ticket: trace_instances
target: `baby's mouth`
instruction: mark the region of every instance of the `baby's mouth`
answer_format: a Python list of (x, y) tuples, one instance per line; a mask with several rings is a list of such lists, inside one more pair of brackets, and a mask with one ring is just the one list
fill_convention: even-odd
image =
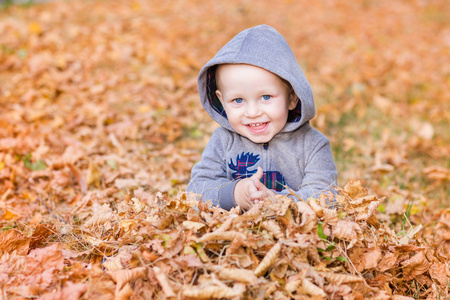
[(248, 126), (251, 131), (256, 132), (260, 132), (264, 130), (267, 126), (269, 122), (261, 122), (257, 123), (252, 123), (245, 125)]
[(248, 126), (253, 127), (258, 127), (263, 126), (267, 124), (267, 122), (262, 122), (264, 123), (256, 123), (248, 124)]

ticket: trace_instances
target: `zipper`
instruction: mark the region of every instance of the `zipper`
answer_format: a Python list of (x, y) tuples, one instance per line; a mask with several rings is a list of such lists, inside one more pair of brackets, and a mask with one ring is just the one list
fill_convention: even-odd
[[(268, 150), (269, 146), (269, 142), (267, 142), (263, 144), (263, 149), (266, 151), (263, 151), (262, 156), (262, 164), (263, 170), (267, 170), (267, 169), (269, 166), (268, 159), (267, 157), (269, 154)], [(261, 179), (261, 182), (264, 184), (266, 184), (265, 181), (266, 174), (265, 173)]]

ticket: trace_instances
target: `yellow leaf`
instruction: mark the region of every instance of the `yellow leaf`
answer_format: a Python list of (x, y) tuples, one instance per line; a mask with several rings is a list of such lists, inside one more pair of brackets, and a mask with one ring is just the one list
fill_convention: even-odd
[(87, 176), (87, 184), (89, 187), (92, 183), (96, 187), (100, 187), (100, 172), (97, 167), (96, 164), (91, 161), (90, 160)]
[(6, 209), (5, 213), (2, 217), (3, 220), (15, 220), (20, 218), (20, 216), (12, 211), (7, 209)]
[(185, 255), (193, 254), (194, 256), (196, 253), (195, 251), (191, 246), (187, 245), (183, 248), (183, 252), (181, 252)]
[(120, 222), (120, 228), (124, 230), (126, 232), (130, 231), (135, 224), (137, 222), (134, 220), (123, 220), (121, 221)]
[(140, 3), (136, 2), (133, 2), (131, 8), (136, 11), (140, 11), (141, 10), (141, 6)]
[(142, 105), (138, 107), (138, 111), (142, 113), (145, 113), (150, 111), (153, 109), (148, 105)]
[(28, 27), (30, 32), (30, 33), (35, 34), (40, 34), (42, 31), (42, 29), (39, 23), (35, 22), (31, 22), (33, 23), (30, 23)]
[(61, 56), (56, 59), (56, 66), (61, 69), (65, 69), (67, 66), (67, 61), (65, 57)]
[(415, 215), (420, 212), (421, 212), (421, 208), (420, 207), (416, 205), (412, 205), (410, 212), (411, 215)]

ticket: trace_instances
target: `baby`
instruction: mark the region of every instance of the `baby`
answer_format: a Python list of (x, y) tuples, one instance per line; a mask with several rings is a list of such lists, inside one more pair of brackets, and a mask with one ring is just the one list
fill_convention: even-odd
[(311, 88), (286, 40), (274, 29), (266, 25), (260, 25), (243, 31), (226, 44), (201, 70), (198, 77), (199, 92), (203, 106), (210, 116), (221, 125), (214, 132), (202, 155), (202, 159), (193, 168), (187, 191), (202, 195), (204, 200), (211, 200), (214, 204), (228, 210), (237, 205), (244, 209), (248, 209), (257, 201), (268, 198), (274, 200), (276, 194), (286, 195), (290, 193), (288, 189), (294, 190), (297, 196), (305, 200), (309, 197), (316, 197), (336, 185), (337, 171), (328, 140), (325, 136), (310, 126), (309, 121), (315, 114), (314, 102)]

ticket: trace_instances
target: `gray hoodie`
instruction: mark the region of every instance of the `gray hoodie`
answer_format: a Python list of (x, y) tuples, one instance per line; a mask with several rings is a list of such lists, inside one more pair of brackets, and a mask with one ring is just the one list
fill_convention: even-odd
[[(201, 70), (198, 77), (198, 86), (202, 105), (211, 117), (221, 125), (214, 132), (202, 155), (202, 159), (193, 167), (187, 191), (201, 194), (204, 200), (211, 200), (213, 204), (228, 210), (235, 206), (233, 194), (235, 185), (240, 179), (252, 176), (260, 165), (265, 173), (261, 180), (267, 187), (279, 194), (289, 194), (287, 187), (295, 191), (298, 197), (305, 200), (309, 197), (316, 197), (336, 185), (337, 171), (328, 140), (324, 135), (310, 126), (309, 121), (315, 114), (314, 100), (310, 86), (286, 40), (274, 29), (266, 24), (243, 30), (224, 46)], [(216, 94), (215, 70), (218, 64), (248, 64), (263, 68), (275, 74), (290, 83), (299, 99), (297, 107), (289, 112), (288, 120), (285, 126), (269, 143), (257, 144), (235, 132), (228, 121), (224, 110)]]

